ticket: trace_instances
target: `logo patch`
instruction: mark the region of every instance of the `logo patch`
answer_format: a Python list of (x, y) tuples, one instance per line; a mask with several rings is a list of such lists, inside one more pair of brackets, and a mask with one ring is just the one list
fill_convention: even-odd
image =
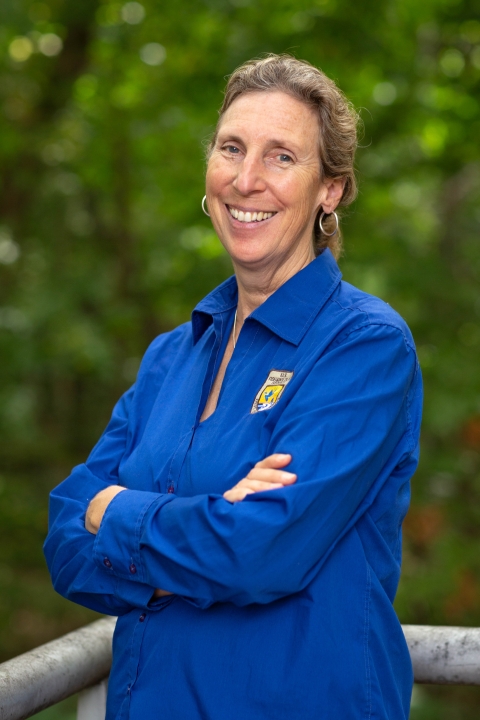
[(270, 409), (278, 402), (286, 386), (293, 376), (294, 371), (276, 370), (271, 370), (266, 380), (263, 384), (256, 396), (251, 409), (251, 413), (259, 412)]

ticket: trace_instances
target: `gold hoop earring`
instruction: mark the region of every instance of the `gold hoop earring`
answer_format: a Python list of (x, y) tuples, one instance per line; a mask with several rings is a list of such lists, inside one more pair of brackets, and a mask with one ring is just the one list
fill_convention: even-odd
[[(321, 216), (320, 214), (319, 223), (319, 228), (322, 234), (326, 236), (326, 237), (330, 237), (336, 234), (339, 228), (339, 220), (337, 215), (336, 212), (331, 213), (327, 214), (323, 210)], [(336, 222), (336, 226), (333, 232), (329, 233), (326, 232), (323, 227), (322, 222), (323, 218), (327, 215), (331, 215), (329, 214), (333, 214), (335, 218)]]
[(201, 204), (203, 212), (209, 217), (210, 217), (210, 215), (207, 210), (205, 206), (206, 199), (206, 195), (205, 195), (202, 200), (202, 202)]

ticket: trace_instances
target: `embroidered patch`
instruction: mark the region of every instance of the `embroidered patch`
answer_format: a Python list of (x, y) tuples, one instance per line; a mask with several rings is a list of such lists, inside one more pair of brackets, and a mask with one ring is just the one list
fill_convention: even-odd
[(294, 371), (275, 370), (271, 370), (266, 380), (260, 389), (256, 396), (251, 409), (251, 414), (269, 409), (277, 403), (283, 392), (286, 386), (293, 376)]

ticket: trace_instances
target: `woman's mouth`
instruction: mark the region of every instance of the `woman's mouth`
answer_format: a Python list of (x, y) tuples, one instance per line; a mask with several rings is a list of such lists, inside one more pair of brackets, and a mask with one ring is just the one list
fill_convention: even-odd
[(261, 222), (270, 219), (277, 212), (269, 211), (243, 211), (227, 205), (227, 207), (232, 217), (241, 222), (246, 223), (257, 222)]

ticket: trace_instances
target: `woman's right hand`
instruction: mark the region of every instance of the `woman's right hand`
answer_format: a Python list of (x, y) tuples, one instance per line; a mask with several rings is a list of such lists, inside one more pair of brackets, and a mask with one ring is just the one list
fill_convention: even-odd
[(262, 491), (274, 490), (296, 482), (297, 476), (293, 473), (288, 472), (281, 469), (290, 463), (292, 459), (291, 454), (273, 454), (258, 462), (246, 476), (232, 488), (224, 493), (223, 496), (229, 502), (234, 503), (243, 500), (247, 495)]

